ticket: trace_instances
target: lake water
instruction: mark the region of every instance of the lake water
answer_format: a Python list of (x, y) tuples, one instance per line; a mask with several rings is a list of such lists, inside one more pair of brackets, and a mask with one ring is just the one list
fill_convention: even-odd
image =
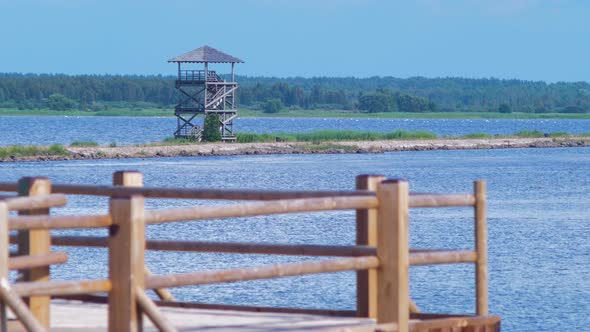
[[(477, 119), (473, 120), (463, 119), (381, 119), (333, 118), (240, 118), (235, 121), (236, 132), (274, 133), (283, 132), (303, 132), (328, 129), (339, 130), (355, 130), (389, 132), (401, 129), (412, 131), (422, 130), (433, 132), (440, 136), (456, 136), (474, 133), (480, 133), (508, 135), (524, 130), (539, 130), (546, 133), (558, 132), (579, 133), (590, 133), (590, 120), (497, 120)], [(60, 117), (56, 116), (34, 117), (28, 116), (16, 117), (0, 116), (0, 145), (21, 144), (45, 145), (54, 143), (69, 144), (74, 141), (93, 141), (102, 144), (116, 143), (120, 145), (161, 141), (165, 138), (172, 136), (176, 128), (176, 119), (171, 117), (145, 117), (141, 118), (123, 117)]]
[[(471, 192), (473, 179), (487, 179), (489, 191), (489, 268), (490, 312), (502, 316), (503, 331), (589, 331), (588, 316), (590, 309), (590, 240), (590, 150), (586, 148), (561, 149), (521, 149), (405, 152), (377, 154), (238, 156), (51, 162), (0, 163), (0, 181), (12, 181), (26, 175), (45, 175), (61, 183), (109, 184), (112, 171), (133, 168), (144, 172), (148, 186), (274, 189), (353, 189), (355, 174), (371, 173), (408, 178), (413, 192)], [(354, 214), (350, 212), (326, 212), (309, 214), (169, 224), (148, 226), (148, 238), (169, 239), (349, 245), (354, 241)], [(354, 273), (337, 273), (259, 281), (174, 289), (172, 293), (180, 299), (200, 302), (344, 309), (353, 309), (355, 305)], [(423, 311), (461, 313), (474, 311), (474, 269), (470, 264), (427, 267), (412, 267), (411, 272), (411, 295)], [(411, 215), (411, 246), (417, 248), (471, 248), (473, 244), (472, 210), (465, 208), (412, 210)], [(149, 252), (147, 258), (149, 268), (160, 273), (181, 272), (303, 260), (299, 257)], [(70, 253), (70, 263), (53, 268), (54, 278), (106, 277), (106, 255), (103, 249), (66, 248)], [(59, 214), (94, 213), (107, 210), (106, 200), (89, 197), (72, 197), (69, 207), (55, 210)], [(148, 208), (154, 208), (205, 203), (184, 201), (148, 200)], [(63, 231), (58, 234), (106, 234), (102, 231)]]

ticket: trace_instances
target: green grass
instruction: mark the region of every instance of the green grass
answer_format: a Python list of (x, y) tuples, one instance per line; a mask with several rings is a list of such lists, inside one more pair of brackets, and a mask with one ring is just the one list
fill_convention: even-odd
[(545, 135), (543, 132), (536, 130), (528, 131), (530, 130), (524, 130), (516, 133), (515, 136), (522, 138), (536, 138), (545, 137)]
[(70, 144), (71, 147), (97, 147), (100, 145), (96, 142), (88, 141), (75, 141)]
[(286, 133), (266, 134), (244, 133), (237, 133), (237, 143), (268, 142), (314, 142), (337, 141), (370, 141), (381, 140), (404, 139), (433, 139), (437, 136), (431, 132), (419, 131), (414, 132), (399, 130), (388, 133), (384, 133), (365, 131), (359, 131), (343, 130), (339, 131), (333, 130), (323, 130), (304, 133)]
[(0, 147), (0, 159), (8, 158), (12, 156), (17, 157), (42, 156), (57, 155), (67, 155), (70, 153), (61, 145), (56, 144), (49, 146), (21, 146), (15, 145), (3, 147)]
[(470, 133), (472, 134), (463, 135), (462, 138), (473, 139), (486, 139), (493, 138), (494, 136), (489, 134), (483, 133)]
[(345, 152), (354, 152), (358, 150), (357, 146), (346, 145), (342, 145), (331, 143), (314, 143), (308, 144), (302, 147), (304, 151), (309, 152), (327, 152), (337, 150)]

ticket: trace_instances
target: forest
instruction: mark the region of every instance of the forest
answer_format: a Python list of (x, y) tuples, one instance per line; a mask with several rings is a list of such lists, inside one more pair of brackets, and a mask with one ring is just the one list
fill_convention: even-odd
[[(548, 83), (539, 81), (507, 80), (490, 78), (476, 79), (451, 77), (447, 78), (432, 78), (414, 77), (410, 78), (376, 77), (362, 78), (344, 77), (284, 78), (237, 76), (235, 80), (239, 83), (238, 100), (240, 108), (261, 109), (270, 103), (274, 106), (273, 111), (288, 109), (354, 110), (364, 112), (503, 112), (546, 113), (590, 113), (590, 84), (586, 82), (566, 82)], [(143, 109), (148, 108), (172, 108), (178, 99), (173, 76), (101, 75), (68, 75), (0, 73), (0, 108), (38, 109), (98, 111), (113, 108)]]

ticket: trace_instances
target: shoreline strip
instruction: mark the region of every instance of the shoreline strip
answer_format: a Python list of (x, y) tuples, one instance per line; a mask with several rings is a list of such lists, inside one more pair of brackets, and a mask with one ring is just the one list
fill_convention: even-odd
[(376, 153), (408, 151), (451, 150), (486, 149), (529, 148), (590, 147), (590, 137), (564, 137), (562, 138), (501, 138), (479, 139), (443, 139), (421, 140), (390, 140), (368, 141), (335, 141), (315, 143), (301, 142), (251, 143), (217, 143), (174, 145), (154, 145), (109, 147), (105, 146), (95, 147), (65, 147), (67, 153), (62, 155), (10, 156), (0, 159), (0, 162), (47, 161), (110, 159), (204, 156), (264, 155), (281, 154), (330, 154), (353, 153)]

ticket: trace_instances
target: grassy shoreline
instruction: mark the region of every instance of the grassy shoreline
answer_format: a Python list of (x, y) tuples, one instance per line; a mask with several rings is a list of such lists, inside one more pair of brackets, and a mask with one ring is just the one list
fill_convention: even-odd
[[(141, 149), (176, 148), (176, 153), (168, 156), (177, 156), (190, 155), (183, 148), (189, 146), (201, 150), (213, 146), (238, 150), (242, 148), (255, 149), (243, 154), (258, 154), (255, 148), (267, 145), (282, 146), (291, 149), (289, 153), (324, 153), (335, 150), (342, 152), (350, 152), (359, 151), (358, 145), (362, 143), (370, 145), (374, 142), (410, 142), (415, 146), (422, 146), (424, 141), (436, 144), (447, 142), (452, 144), (461, 141), (485, 145), (492, 141), (531, 139), (546, 143), (579, 141), (585, 144), (590, 141), (590, 133), (575, 135), (562, 132), (558, 133), (545, 133), (538, 131), (522, 131), (512, 135), (500, 136), (494, 136), (483, 133), (477, 133), (456, 137), (438, 137), (432, 132), (412, 132), (400, 130), (388, 133), (384, 133), (364, 131), (333, 131), (325, 130), (305, 133), (279, 134), (256, 134), (250, 133), (238, 134), (238, 142), (233, 144), (215, 143), (201, 143), (180, 139), (169, 138), (159, 142), (122, 146), (118, 146), (114, 141), (108, 145), (103, 145), (90, 141), (76, 141), (67, 146), (55, 144), (49, 146), (21, 145), (13, 145), (0, 147), (0, 161), (39, 160), (49, 157), (50, 160), (65, 159), (78, 156), (80, 151), (87, 151), (90, 159), (102, 159), (110, 156), (121, 157), (117, 154), (108, 154), (113, 151), (136, 149), (132, 155), (136, 157), (142, 157), (150, 155)], [(156, 151), (152, 156), (165, 156), (161, 153)], [(379, 152), (379, 149), (375, 149), (368, 152)]]
[[(271, 114), (260, 111), (243, 109), (239, 111), (240, 117), (262, 117), (279, 118), (284, 117), (307, 118), (364, 118), (393, 119), (590, 119), (590, 114), (546, 113), (510, 113), (488, 112), (444, 112), (410, 113), (395, 112), (389, 113), (365, 113), (356, 111), (336, 110), (329, 111), (323, 110), (292, 110)], [(122, 108), (109, 110), (93, 112), (75, 110), (65, 111), (43, 110), (34, 110), (0, 109), (0, 116), (115, 116), (138, 117), (173, 117), (173, 109), (130, 109)]]

